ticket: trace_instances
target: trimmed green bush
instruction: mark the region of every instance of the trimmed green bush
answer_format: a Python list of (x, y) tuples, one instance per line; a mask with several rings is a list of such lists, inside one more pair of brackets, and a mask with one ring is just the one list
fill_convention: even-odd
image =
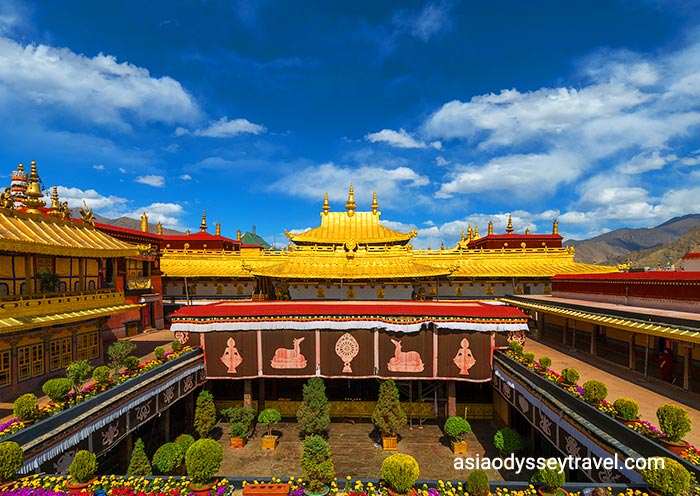
[(11, 479), (18, 470), (22, 467), (24, 456), (22, 449), (18, 443), (11, 441), (7, 441), (5, 442), (0, 442), (0, 482), (5, 482)]
[(138, 357), (132, 355), (125, 358), (124, 362), (124, 366), (127, 370), (132, 371), (137, 369), (140, 363), (140, 361)]
[(157, 468), (162, 474), (169, 474), (182, 465), (184, 454), (182, 448), (179, 444), (172, 442), (168, 442), (158, 448), (153, 457), (152, 463), (153, 467)]
[(543, 491), (547, 493), (556, 494), (556, 490), (564, 485), (566, 481), (562, 466), (556, 458), (551, 458), (546, 460), (546, 466), (540, 470), (534, 473), (530, 480), (533, 483), (541, 483)]
[(576, 369), (572, 368), (566, 368), (562, 370), (560, 375), (565, 382), (572, 384), (576, 383), (580, 378), (580, 373)]
[(385, 458), (381, 467), (381, 475), (388, 487), (398, 494), (408, 494), (415, 484), (420, 474), (418, 463), (415, 458), (409, 455), (397, 453)]
[(38, 405), (37, 397), (32, 393), (27, 393), (18, 397), (14, 402), (13, 411), (14, 415), (24, 422), (32, 421), (35, 417), (37, 413)]
[(691, 474), (678, 462), (665, 456), (663, 459), (664, 464), (663, 468), (655, 468), (651, 459), (648, 460), (647, 468), (641, 471), (642, 477), (650, 490), (657, 493), (661, 496), (678, 496), (690, 494)]
[(273, 408), (267, 408), (258, 414), (258, 422), (264, 425), (267, 429), (267, 435), (270, 436), (272, 435), (272, 427), (281, 421), (281, 415), (279, 411)]
[(75, 483), (84, 484), (92, 480), (97, 470), (97, 466), (96, 455), (86, 450), (79, 450), (75, 455), (69, 467), (69, 473), (70, 477)]
[(54, 378), (46, 381), (42, 386), (42, 390), (53, 402), (57, 403), (63, 401), (64, 397), (70, 392), (72, 385), (70, 380), (66, 378)]
[(134, 446), (131, 456), (129, 465), (126, 474), (128, 476), (152, 475), (152, 468), (147, 455), (145, 452), (145, 446), (142, 439), (138, 438)]
[(216, 423), (217, 416), (213, 396), (206, 390), (201, 390), (197, 398), (196, 403), (194, 422), (194, 428), (201, 438), (207, 437)]
[(521, 355), (523, 354), (524, 346), (520, 343), (516, 341), (510, 341), (508, 344), (510, 350), (514, 351), (517, 355)]
[(401, 407), (399, 400), (399, 393), (394, 381), (391, 378), (381, 382), (378, 401), (372, 413), (372, 421), (383, 436), (395, 436), (399, 430), (407, 424), (407, 418), (406, 414)]
[(200, 486), (210, 483), (220, 468), (223, 458), (223, 450), (221, 446), (217, 441), (210, 439), (199, 439), (192, 444), (185, 454), (185, 461), (188, 475), (191, 479), (193, 484)]
[(330, 424), (330, 404), (327, 398), (323, 379), (319, 377), (311, 377), (303, 387), (303, 401), (297, 412), (297, 420), (299, 424), (300, 430), (303, 435), (322, 434), (326, 433)]
[(181, 434), (175, 439), (175, 443), (181, 446), (183, 453), (186, 453), (189, 448), (195, 441), (191, 435), (187, 434)]
[(468, 421), (461, 417), (456, 416), (448, 418), (444, 425), (445, 434), (455, 442), (461, 442), (467, 434), (471, 432), (472, 428)]
[(95, 368), (92, 374), (92, 379), (98, 384), (103, 385), (108, 383), (110, 379), (111, 373), (109, 367), (103, 365)]
[(687, 412), (684, 408), (671, 404), (667, 404), (657, 408), (657, 416), (659, 423), (660, 430), (666, 435), (666, 440), (673, 443), (681, 442), (683, 438), (692, 429), (692, 424)]
[(173, 340), (171, 343), (171, 348), (173, 352), (179, 352), (182, 348), (182, 344), (177, 340)]
[(165, 349), (161, 346), (156, 346), (154, 349), (154, 355), (157, 360), (161, 360), (163, 357), (165, 353)]
[(494, 445), (502, 454), (509, 454), (517, 452), (523, 448), (523, 442), (519, 433), (510, 427), (504, 427), (497, 431), (493, 439)]
[(314, 434), (306, 438), (302, 443), (303, 449), (301, 460), (301, 467), (308, 482), (306, 489), (313, 493), (319, 493), (335, 479), (335, 472), (328, 443), (319, 435)]
[(524, 352), (522, 355), (522, 356), (524, 360), (527, 364), (533, 363), (535, 358), (535, 354), (531, 352)]
[(617, 416), (626, 420), (636, 420), (639, 416), (639, 404), (635, 400), (628, 398), (619, 398), (613, 402), (613, 406), (617, 412)]
[(108, 349), (108, 355), (110, 360), (109, 367), (116, 375), (122, 367), (125, 367), (125, 360), (136, 348), (136, 344), (130, 341), (124, 340), (118, 340), (110, 345)]
[(603, 382), (595, 380), (589, 380), (584, 383), (582, 387), (583, 391), (583, 397), (585, 401), (592, 404), (597, 405), (607, 397), (608, 393), (607, 386)]
[(482, 469), (474, 469), (468, 476), (466, 482), (466, 489), (469, 495), (470, 496), (488, 496), (490, 493), (490, 489), (488, 475)]
[(238, 407), (236, 408), (228, 408), (220, 411), (221, 414), (228, 418), (230, 426), (230, 437), (244, 438), (251, 431), (252, 423), (255, 418), (255, 411), (249, 407)]
[(551, 358), (545, 356), (541, 357), (540, 357), (538, 361), (541, 368), (543, 369), (547, 369), (552, 366), (551, 365), (552, 363)]

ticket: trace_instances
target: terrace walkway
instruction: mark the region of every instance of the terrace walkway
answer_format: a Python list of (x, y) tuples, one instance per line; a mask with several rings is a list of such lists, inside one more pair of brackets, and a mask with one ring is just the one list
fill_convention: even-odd
[(538, 341), (528, 338), (525, 345), (525, 351), (534, 353), (537, 360), (540, 356), (549, 356), (552, 360), (552, 369), (558, 372), (567, 367), (572, 367), (578, 370), (581, 375), (580, 384), (592, 379), (600, 380), (605, 383), (609, 391), (608, 400), (613, 401), (620, 397), (628, 397), (636, 400), (640, 405), (640, 416), (658, 427), (656, 412), (657, 408), (663, 404), (672, 403), (678, 404), (687, 409), (693, 424), (693, 429), (684, 439), (696, 446), (700, 446), (700, 395), (686, 391), (681, 388), (673, 386), (652, 377), (645, 381), (642, 374), (581, 351), (572, 351), (568, 348)]

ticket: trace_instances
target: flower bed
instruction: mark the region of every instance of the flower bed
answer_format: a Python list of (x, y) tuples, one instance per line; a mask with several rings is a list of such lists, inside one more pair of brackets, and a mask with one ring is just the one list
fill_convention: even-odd
[[(123, 383), (132, 378), (136, 377), (149, 371), (170, 360), (175, 359), (192, 350), (192, 347), (187, 346), (176, 352), (169, 352), (160, 360), (155, 359), (142, 363), (134, 370), (123, 371), (113, 380), (101, 385), (94, 383), (84, 386), (78, 394), (72, 392), (67, 395), (67, 400), (60, 403), (55, 403), (51, 402), (39, 408), (36, 415), (34, 422), (38, 422), (54, 415), (95, 396), (115, 386)], [(14, 418), (0, 425), (0, 439), (15, 433), (26, 427), (25, 423), (18, 418)]]

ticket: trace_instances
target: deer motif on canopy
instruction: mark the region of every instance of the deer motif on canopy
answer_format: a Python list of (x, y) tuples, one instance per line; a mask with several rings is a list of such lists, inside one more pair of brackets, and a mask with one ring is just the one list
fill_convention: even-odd
[(411, 372), (415, 373), (424, 371), (424, 364), (418, 352), (414, 351), (403, 352), (401, 342), (400, 340), (391, 339), (391, 341), (395, 347), (395, 351), (394, 356), (388, 361), (388, 370), (392, 372)]
[(301, 352), (300, 349), (300, 344), (305, 338), (303, 337), (293, 339), (293, 349), (281, 348), (276, 349), (273, 359), (271, 361), (271, 367), (275, 369), (304, 369), (307, 365), (307, 360)]

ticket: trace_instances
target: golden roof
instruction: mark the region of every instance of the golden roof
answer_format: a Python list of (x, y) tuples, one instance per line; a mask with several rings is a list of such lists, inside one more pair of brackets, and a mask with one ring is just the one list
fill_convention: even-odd
[(9, 317), (0, 319), (0, 334), (4, 334), (11, 333), (33, 328), (66, 324), (104, 316), (117, 314), (126, 312), (130, 310), (139, 308), (142, 305), (123, 304), (91, 309), (71, 311), (22, 317)]
[(138, 255), (139, 251), (136, 246), (116, 239), (88, 225), (41, 215), (34, 215), (18, 212), (10, 214), (0, 211), (0, 251), (63, 256), (90, 257), (102, 257), (106, 258)]
[(210, 253), (203, 254), (178, 252), (172, 253), (168, 251), (161, 256), (160, 263), (161, 272), (164, 277), (218, 277), (241, 278), (252, 278), (251, 273), (245, 265), (242, 257), (238, 256)]
[(408, 233), (402, 233), (383, 226), (378, 222), (381, 214), (377, 209), (376, 192), (374, 195), (371, 212), (355, 212), (356, 206), (354, 198), (354, 191), (351, 184), (345, 212), (330, 212), (326, 194), (321, 214), (321, 225), (299, 234), (286, 234), (296, 245), (342, 245), (346, 243), (361, 245), (386, 245), (405, 244), (416, 235), (415, 231)]

